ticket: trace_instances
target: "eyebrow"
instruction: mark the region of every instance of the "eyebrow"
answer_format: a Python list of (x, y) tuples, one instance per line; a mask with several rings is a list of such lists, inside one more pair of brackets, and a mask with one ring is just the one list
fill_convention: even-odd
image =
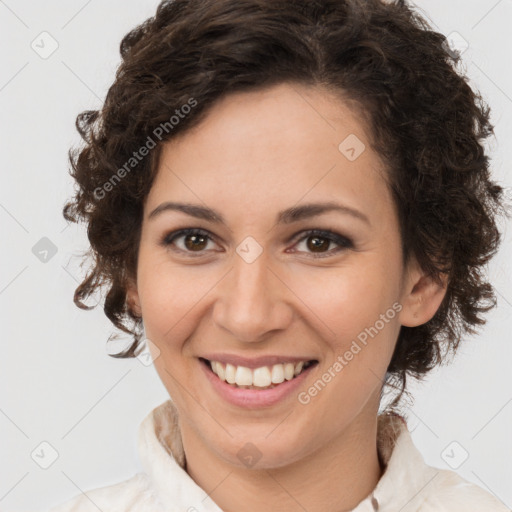
[[(372, 226), (367, 216), (361, 212), (353, 208), (333, 202), (325, 202), (323, 203), (310, 203), (299, 206), (292, 207), (279, 212), (276, 218), (276, 224), (289, 224), (333, 211), (349, 215), (362, 221)], [(189, 203), (165, 202), (155, 208), (148, 216), (149, 221), (166, 211), (179, 211), (196, 218), (205, 220), (213, 223), (226, 225), (226, 221), (220, 213), (208, 207)]]

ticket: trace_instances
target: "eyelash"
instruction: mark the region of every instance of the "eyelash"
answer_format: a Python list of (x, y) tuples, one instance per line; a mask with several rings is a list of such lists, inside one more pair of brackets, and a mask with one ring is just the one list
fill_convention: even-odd
[[(340, 252), (354, 247), (351, 240), (334, 232), (330, 231), (315, 229), (300, 232), (303, 236), (296, 241), (298, 243), (311, 237), (316, 237), (323, 238), (338, 245), (337, 249), (328, 251), (324, 253), (310, 253), (313, 258), (323, 258), (331, 256)], [(171, 247), (176, 239), (189, 235), (198, 235), (206, 238), (212, 241), (215, 241), (206, 230), (195, 228), (186, 228), (166, 234), (163, 238), (160, 243), (163, 247), (168, 248), (174, 251), (185, 253), (193, 257), (201, 257), (205, 251), (200, 251), (196, 254), (192, 251), (188, 251)], [(294, 241), (297, 237), (293, 236)]]

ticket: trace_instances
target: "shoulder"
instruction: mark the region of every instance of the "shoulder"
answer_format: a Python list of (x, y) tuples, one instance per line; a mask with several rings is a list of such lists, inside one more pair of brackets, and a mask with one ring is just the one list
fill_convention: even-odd
[(129, 479), (113, 485), (94, 489), (79, 494), (67, 501), (50, 509), (48, 512), (97, 512), (101, 510), (112, 512), (160, 512), (161, 506), (155, 497), (150, 487), (147, 476), (143, 473), (139, 473)]
[(418, 510), (422, 512), (454, 512), (462, 510), (465, 512), (510, 512), (510, 509), (500, 500), (492, 494), (480, 487), (464, 479), (454, 471), (442, 469), (433, 468), (435, 472), (425, 489), (426, 492), (423, 493), (421, 505)]
[(389, 512), (399, 510), (407, 512), (512, 512), (495, 494), (466, 480), (454, 471), (428, 465), (413, 441), (404, 419), (396, 414), (379, 415), (378, 434), (378, 449), (380, 457), (386, 468), (372, 495), (380, 512)]

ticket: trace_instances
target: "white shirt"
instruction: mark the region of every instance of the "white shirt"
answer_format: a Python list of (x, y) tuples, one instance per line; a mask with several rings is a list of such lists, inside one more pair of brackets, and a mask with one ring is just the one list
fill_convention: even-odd
[[(138, 452), (144, 471), (121, 483), (91, 490), (53, 508), (48, 512), (223, 512), (183, 469), (185, 460), (177, 419), (177, 411), (171, 400), (167, 400), (148, 414), (139, 427), (138, 436)], [(356, 506), (351, 512), (511, 512), (502, 502), (481, 488), (465, 480), (453, 471), (435, 468), (427, 465), (414, 445), (404, 419), (397, 415), (381, 414), (378, 418), (378, 429), (377, 446), (380, 458), (385, 463), (385, 470), (373, 492)]]

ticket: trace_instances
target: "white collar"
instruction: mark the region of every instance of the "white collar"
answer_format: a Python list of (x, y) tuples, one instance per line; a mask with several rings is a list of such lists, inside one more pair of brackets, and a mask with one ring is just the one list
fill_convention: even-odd
[[(356, 506), (352, 512), (395, 512), (399, 510), (406, 512), (417, 510), (424, 499), (437, 489), (440, 483), (445, 481), (452, 486), (472, 486), (450, 471), (437, 469), (426, 465), (421, 454), (414, 445), (405, 421), (402, 417), (395, 414), (382, 414), (378, 415), (377, 444), (379, 455), (385, 466), (385, 470), (373, 492)], [(150, 480), (151, 485), (163, 507), (182, 510), (193, 510), (199, 512), (223, 512), (184, 470), (184, 453), (178, 423), (177, 410), (171, 400), (167, 400), (149, 413), (139, 427), (138, 444), (140, 460)]]

